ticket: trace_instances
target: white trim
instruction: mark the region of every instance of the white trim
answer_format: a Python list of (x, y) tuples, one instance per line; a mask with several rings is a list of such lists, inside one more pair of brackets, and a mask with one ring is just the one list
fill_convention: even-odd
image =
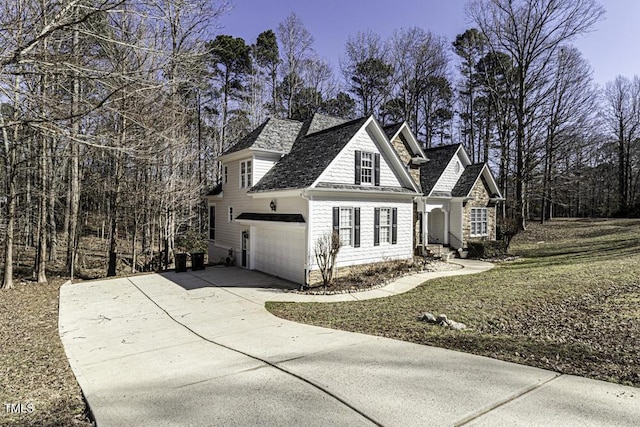
[(236, 219), (235, 218), (234, 222), (244, 225), (255, 226), (268, 227), (291, 228), (301, 228), (306, 227), (307, 223), (289, 222), (270, 221), (258, 220)]
[(246, 193), (253, 198), (277, 198), (296, 197), (300, 196), (302, 192), (306, 191), (303, 189), (283, 189), (285, 190), (280, 190), (253, 192)]
[[(351, 189), (329, 188), (310, 188), (306, 190), (308, 195), (315, 196), (326, 196), (335, 197), (339, 194), (343, 194), (349, 198), (364, 199), (369, 199), (373, 201), (388, 198), (395, 198), (412, 199), (422, 194), (418, 193), (409, 193), (385, 191)], [(366, 188), (376, 188), (372, 187), (366, 186)]]
[(410, 129), (406, 121), (405, 120), (396, 133), (392, 135), (388, 140), (393, 141), (398, 135), (402, 133), (405, 137), (410, 146), (414, 149), (414, 154), (418, 154), (420, 158), (421, 157), (426, 159), (425, 153), (423, 149), (420, 145)]

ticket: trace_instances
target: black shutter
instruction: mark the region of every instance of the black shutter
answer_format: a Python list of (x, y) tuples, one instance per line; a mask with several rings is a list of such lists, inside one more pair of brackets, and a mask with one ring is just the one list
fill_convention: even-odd
[(374, 246), (378, 246), (379, 245), (380, 225), (380, 208), (374, 208)]
[(357, 150), (355, 152), (355, 185), (360, 185), (361, 183), (361, 151)]
[(379, 153), (375, 153), (374, 158), (374, 185), (376, 186), (380, 186), (380, 155)]
[(397, 241), (397, 208), (392, 208), (392, 218), (391, 243), (396, 245)]
[(353, 209), (354, 213), (354, 247), (360, 247), (360, 208), (355, 208)]
[(338, 232), (339, 232), (339, 217), (340, 211), (339, 207), (333, 207), (333, 231)]

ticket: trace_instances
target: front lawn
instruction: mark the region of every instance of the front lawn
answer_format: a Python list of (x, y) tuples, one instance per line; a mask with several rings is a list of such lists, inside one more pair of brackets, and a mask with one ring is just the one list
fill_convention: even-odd
[[(472, 353), (576, 375), (640, 386), (640, 220), (557, 220), (544, 225), (530, 224), (528, 230), (514, 239), (510, 252), (520, 256), (516, 261), (501, 263), (491, 270), (478, 275), (443, 278), (427, 282), (410, 292), (394, 297), (359, 302), (337, 303), (267, 303), (267, 309), (277, 316), (295, 321), (333, 328), (376, 335)], [(436, 314), (446, 314), (449, 318), (468, 325), (465, 331), (455, 331), (417, 321), (417, 316), (426, 311)]]

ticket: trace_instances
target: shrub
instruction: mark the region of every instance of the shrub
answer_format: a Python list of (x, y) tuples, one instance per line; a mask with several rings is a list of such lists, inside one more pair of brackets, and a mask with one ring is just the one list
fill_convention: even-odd
[(497, 257), (503, 255), (507, 253), (507, 247), (505, 241), (480, 241), (478, 242), (469, 242), (468, 244), (469, 256), (472, 258), (492, 258)]

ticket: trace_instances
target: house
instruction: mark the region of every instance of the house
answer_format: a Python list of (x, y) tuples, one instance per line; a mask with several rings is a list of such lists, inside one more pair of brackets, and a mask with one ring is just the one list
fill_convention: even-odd
[(496, 204), (503, 199), (491, 171), (485, 163), (472, 164), (466, 152), (461, 144), (454, 144), (425, 150), (426, 157), (430, 160), (428, 164), (420, 166), (420, 187), (423, 194), (418, 204), (422, 214), (425, 239), (428, 243), (437, 243), (457, 249), (467, 247), (469, 242), (496, 239)]
[[(315, 242), (326, 232), (338, 231), (343, 245), (337, 257), (337, 268), (397, 259), (410, 259), (421, 245), (430, 241), (462, 246), (470, 238), (492, 237), (495, 213), (479, 211), (474, 208), (491, 210), (491, 204), (499, 195), (489, 169), (471, 164), (462, 147), (448, 149), (451, 155), (444, 167), (438, 166), (439, 177), (432, 170), (436, 163), (428, 157), (432, 150), (424, 151), (405, 123), (384, 127), (372, 116), (349, 121), (317, 114), (305, 122), (271, 118), (227, 150), (217, 159), (222, 163), (223, 175), (221, 184), (206, 197), (209, 208), (209, 259), (214, 262), (228, 258), (241, 267), (258, 270), (299, 283), (308, 283), (317, 270), (314, 249)], [(473, 221), (461, 218), (464, 214), (475, 215)]]

